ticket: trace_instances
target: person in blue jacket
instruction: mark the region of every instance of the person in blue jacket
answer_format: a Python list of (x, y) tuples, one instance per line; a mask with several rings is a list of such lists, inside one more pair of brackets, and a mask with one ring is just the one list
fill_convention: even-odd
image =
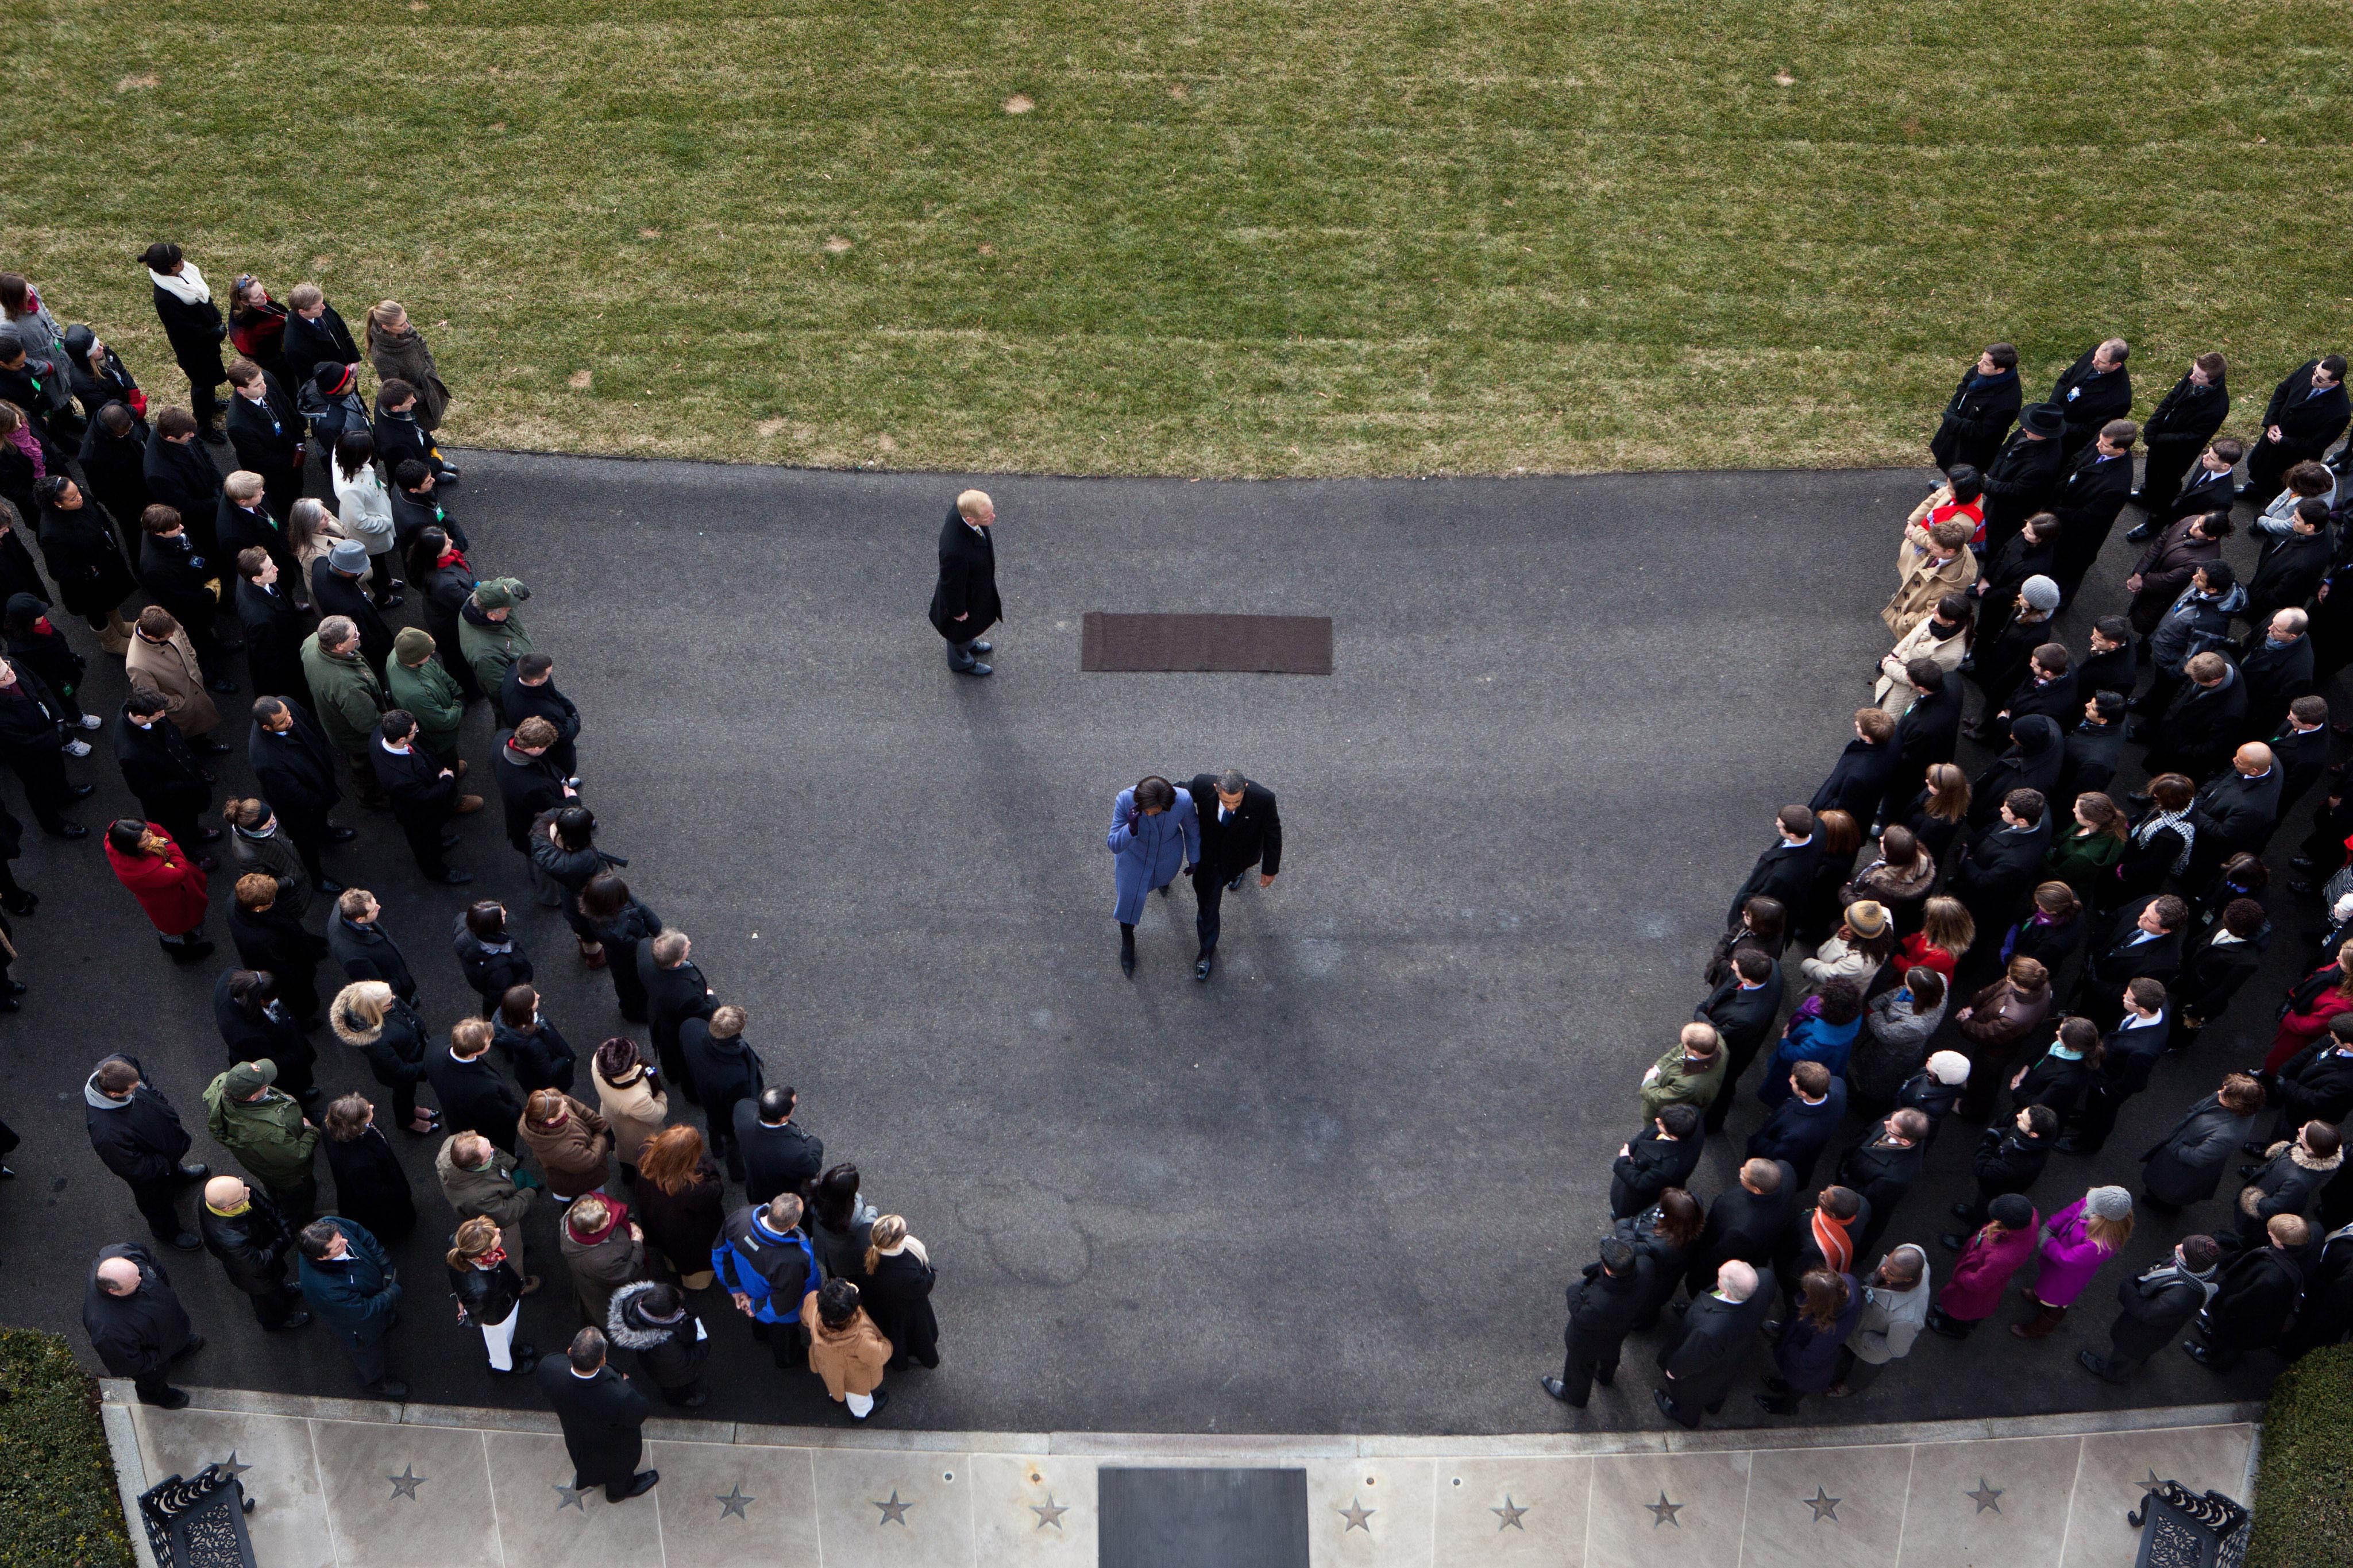
[(764, 1205), (748, 1205), (727, 1215), (711, 1255), (713, 1270), (736, 1309), (753, 1319), (754, 1336), (769, 1343), (779, 1369), (800, 1365), (806, 1355), (799, 1321), (803, 1299), (820, 1283), (820, 1274), (807, 1239), (798, 1229), (805, 1206), (800, 1196), (788, 1193), (778, 1194)]
[(1147, 776), (1117, 795), (1106, 846), (1114, 858), (1116, 900), (1114, 914), (1122, 931), (1120, 963), (1124, 973), (1132, 977), (1135, 965), (1134, 928), (1144, 910), (1145, 895), (1156, 889), (1166, 898), (1174, 877), (1200, 859), (1200, 833), (1196, 807), (1189, 792), (1157, 775)]
[(299, 1234), (299, 1285), (315, 1317), (326, 1324), (344, 1348), (369, 1393), (388, 1400), (403, 1400), (408, 1392), (406, 1384), (389, 1375), (385, 1342), (398, 1309), (403, 1290), (382, 1245), (365, 1228), (347, 1218), (329, 1215), (311, 1223)]

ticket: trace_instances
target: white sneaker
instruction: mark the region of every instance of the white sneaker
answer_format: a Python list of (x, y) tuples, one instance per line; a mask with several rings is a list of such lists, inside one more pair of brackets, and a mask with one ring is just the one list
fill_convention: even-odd
[(85, 731), (95, 731), (100, 729), (103, 721), (99, 715), (85, 713), (79, 721), (79, 728)]
[(71, 740), (65, 742), (62, 749), (66, 755), (79, 758), (90, 754), (92, 749), (89, 742), (79, 740)]

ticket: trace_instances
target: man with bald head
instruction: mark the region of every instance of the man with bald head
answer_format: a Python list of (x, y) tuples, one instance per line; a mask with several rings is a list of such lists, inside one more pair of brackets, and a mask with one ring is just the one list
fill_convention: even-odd
[(233, 1175), (219, 1175), (207, 1181), (198, 1215), (204, 1247), (220, 1260), (231, 1284), (249, 1298), (261, 1328), (272, 1331), (298, 1329), (311, 1321), (289, 1283), (286, 1273), (295, 1256), (295, 1235), (276, 1203), (263, 1191)]
[(2242, 732), (2251, 737), (2265, 737), (2278, 731), (2295, 700), (2316, 690), (2315, 653), (2309, 635), (2310, 618), (2304, 609), (2291, 606), (2276, 609), (2238, 647), (2236, 663), (2247, 691), (2248, 704)]
[(2229, 766), (2199, 790), (2190, 811), (2196, 837), (2185, 885), (2194, 888), (2204, 887), (2232, 855), (2242, 852), (2260, 855), (2278, 820), (2284, 780), (2269, 745), (2252, 741), (2238, 747)]
[(140, 1402), (174, 1410), (188, 1405), (190, 1395), (167, 1383), (168, 1364), (202, 1348), (206, 1340), (196, 1333), (158, 1260), (142, 1246), (127, 1242), (101, 1248), (90, 1275), (83, 1310), (83, 1322), (96, 1353), (110, 1375), (132, 1379)]
[(1658, 1356), (1664, 1378), (1653, 1395), (1662, 1413), (1686, 1429), (1697, 1429), (1703, 1414), (1720, 1411), (1729, 1387), (1754, 1342), (1757, 1304), (1771, 1301), (1770, 1270), (1760, 1271), (1749, 1262), (1735, 1259), (1724, 1262), (1715, 1270), (1715, 1288), (1693, 1299), (1674, 1335)]
[(929, 611), (930, 622), (946, 641), (949, 668), (959, 675), (988, 677), (994, 668), (974, 657), (994, 649), (982, 635), (1001, 617), (1001, 605), (996, 585), (992, 531), (996, 514), (990, 496), (976, 489), (960, 493), (942, 529), (938, 543), (939, 576)]

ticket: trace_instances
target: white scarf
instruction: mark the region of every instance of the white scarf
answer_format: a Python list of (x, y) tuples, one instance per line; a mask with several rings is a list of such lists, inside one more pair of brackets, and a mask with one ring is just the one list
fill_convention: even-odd
[(889, 1247), (880, 1247), (876, 1249), (879, 1256), (894, 1257), (903, 1252), (912, 1254), (921, 1262), (928, 1266), (928, 1258), (923, 1244), (913, 1236), (907, 1236), (900, 1243)]
[(150, 268), (150, 277), (154, 284), (189, 305), (200, 305), (211, 302), (211, 293), (195, 262), (183, 260), (181, 271), (175, 275), (160, 274)]

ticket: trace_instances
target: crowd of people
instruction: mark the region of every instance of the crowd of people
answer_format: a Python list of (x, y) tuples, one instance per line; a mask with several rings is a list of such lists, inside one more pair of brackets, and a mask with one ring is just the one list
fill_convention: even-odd
[[(170, 1366), (205, 1343), (171, 1283), (163, 1254), (209, 1252), (268, 1333), (322, 1325), (375, 1396), (406, 1396), (395, 1363), (405, 1282), (391, 1254), (421, 1223), (445, 1237), (446, 1310), (480, 1332), (489, 1374), (536, 1377), (571, 1436), (578, 1484), (635, 1497), (654, 1484), (618, 1434), (648, 1403), (614, 1352), (673, 1406), (704, 1404), (705, 1305), (745, 1314), (780, 1367), (807, 1367), (855, 1420), (883, 1406), (888, 1372), (940, 1364), (932, 1263), (904, 1219), (867, 1201), (859, 1171), (797, 1121), (795, 1089), (770, 1081), (744, 1007), (725, 1000), (599, 842), (579, 763), (585, 722), (525, 618), (525, 582), (484, 572), (449, 500), (461, 477), (435, 439), (451, 399), (419, 327), (396, 300), (371, 306), (357, 337), (315, 283), (296, 285), (281, 305), (249, 274), (217, 299), (194, 260), (163, 241), (139, 258), (192, 405), (152, 407), (130, 365), (88, 324), (67, 325), (25, 277), (0, 273), (1, 752), (41, 830), (64, 841), (90, 837), (69, 809), (96, 791), (67, 768), (108, 744), (142, 813), (101, 828), (103, 858), (175, 964), (212, 961), (216, 890), (230, 944), (212, 995), (227, 1063), (191, 1100), (124, 1051), (95, 1062), (81, 1096), (94, 1157), (125, 1184), (153, 1239), (106, 1246), (90, 1268), (83, 1318), (100, 1359), (153, 1405), (183, 1405)], [(452, 954), (480, 1012), (430, 1020), (385, 907), (417, 900), (338, 882), (331, 860), (374, 813), (390, 816), (426, 884), (461, 885), (459, 821), (483, 809), (479, 761), (494, 784), (507, 846), (527, 865), (537, 904), (562, 914), (584, 966), (608, 973), (624, 1029), (582, 1052), (543, 1010), (528, 937), (496, 900), (453, 910)], [(561, 1355), (517, 1341), (522, 1302), (559, 1263), (582, 1324)], [(81, 705), (92, 659), (121, 658), (130, 695), (111, 715)], [(392, 1140), (435, 1139), (436, 1194), (414, 1193)], [(465, 757), (460, 731), (477, 702), (495, 720), (489, 753)], [(189, 1161), (199, 1101), (204, 1127), (242, 1173)], [(40, 900), (0, 862), (0, 908), (21, 921)], [(525, 1219), (553, 1211), (556, 1259), (528, 1257)], [(24, 825), (0, 805), (0, 858), (20, 852)], [(251, 785), (226, 786), (214, 770), (242, 750)], [(0, 916), (0, 977), (16, 952), (16, 928)], [(0, 1009), (16, 1010), (26, 983), (8, 977)]]
[[(2353, 1105), (2353, 796), (2330, 757), (2329, 682), (2353, 654), (2353, 470), (2343, 355), (2317, 356), (2277, 384), (2252, 440), (2221, 435), (2231, 404), (2223, 355), (2200, 353), (2142, 424), (2134, 422), (2127, 343), (2109, 338), (2076, 360), (2041, 402), (2022, 397), (2015, 347), (1992, 343), (1960, 378), (1931, 444), (1942, 480), (1902, 524), (1883, 657), (1842, 749), (1810, 798), (1775, 814), (1772, 840), (1732, 900), (1691, 1021), (1641, 1079), (1639, 1126), (1612, 1164), (1609, 1229), (1568, 1293), (1566, 1366), (1543, 1389), (1574, 1407), (1613, 1381), (1629, 1334), (1659, 1328), (1657, 1407), (1686, 1428), (1720, 1411), (1743, 1369), (1761, 1362), (1767, 1413), (1857, 1392), (1909, 1354), (1923, 1331), (1957, 1340), (2008, 1312), (2010, 1338), (2045, 1340), (2096, 1284), (2116, 1300), (2105, 1347), (2078, 1351), (2081, 1372), (2119, 1384), (2168, 1345), (2217, 1370), (2260, 1351), (2288, 1360), (2353, 1332), (2353, 1192), (2339, 1131)], [(2108, 1150), (2120, 1110), (2175, 1056), (2211, 1087), (2146, 1148)], [(2127, 613), (2059, 630), (2128, 505)], [(1963, 1142), (1975, 1192), (1940, 1216), (1905, 1204), (1937, 1142)], [(1704, 1204), (1689, 1184), (1744, 1095), (1754, 1101), (1735, 1184)], [(2274, 946), (2306, 951), (2274, 1019), (2242, 990)], [(2200, 1226), (2168, 1247), (2133, 1247), (2137, 1217)], [(2263, 854), (2291, 822), (2307, 828), (2276, 889)], [(2259, 553), (2243, 576), (2222, 553), (2243, 515)], [(1987, 750), (1974, 772), (1957, 761), (1964, 732)], [(2320, 913), (2317, 933), (2287, 931), (2291, 911)]]

